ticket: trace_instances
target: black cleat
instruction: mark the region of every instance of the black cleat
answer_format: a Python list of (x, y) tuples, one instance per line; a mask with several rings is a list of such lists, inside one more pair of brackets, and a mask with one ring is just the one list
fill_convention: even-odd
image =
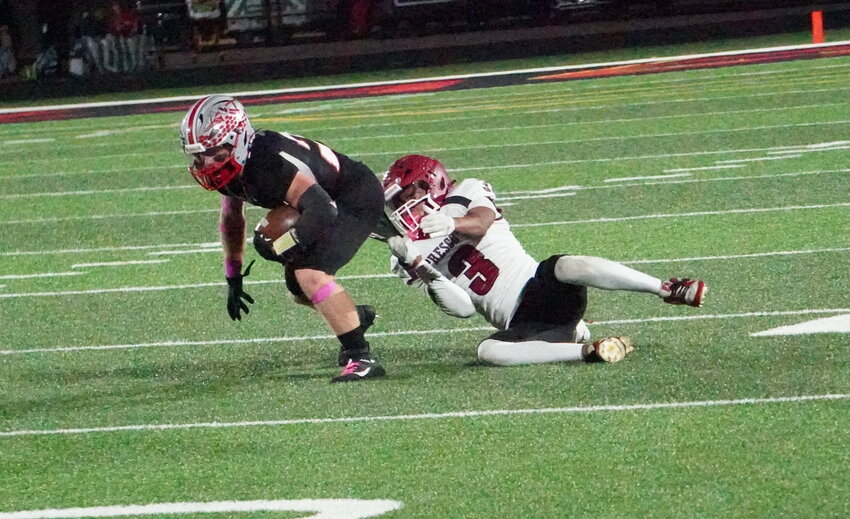
[[(360, 327), (364, 333), (373, 325), (376, 319), (377, 315), (375, 308), (370, 305), (356, 305), (356, 309), (360, 322)], [(350, 359), (348, 355), (341, 346), (338, 357), (338, 365), (342, 367), (347, 365), (347, 364)]]
[(358, 359), (350, 359), (340, 374), (340, 375), (331, 379), (331, 383), (354, 382), (367, 379), (382, 377), (386, 374), (385, 370), (368, 352), (359, 357)]

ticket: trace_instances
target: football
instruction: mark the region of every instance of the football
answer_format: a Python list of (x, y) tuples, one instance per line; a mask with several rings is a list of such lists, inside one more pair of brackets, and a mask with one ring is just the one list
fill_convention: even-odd
[(255, 229), (255, 233), (259, 234), (267, 241), (273, 242), (291, 229), (295, 225), (298, 220), (300, 215), (298, 211), (291, 206), (285, 204), (268, 212), (260, 221)]

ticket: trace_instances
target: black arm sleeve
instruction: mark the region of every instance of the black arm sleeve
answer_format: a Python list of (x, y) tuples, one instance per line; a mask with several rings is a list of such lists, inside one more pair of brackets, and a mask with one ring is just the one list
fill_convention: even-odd
[(327, 227), (333, 224), (337, 217), (337, 210), (327, 192), (315, 183), (303, 193), (298, 202), (297, 206), (300, 216), (293, 228), (294, 237), (302, 247), (309, 248), (320, 236)]

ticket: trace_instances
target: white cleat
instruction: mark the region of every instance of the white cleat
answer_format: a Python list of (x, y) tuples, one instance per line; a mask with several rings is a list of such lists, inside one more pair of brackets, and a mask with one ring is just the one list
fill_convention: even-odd
[(586, 361), (591, 362), (605, 362), (612, 363), (622, 361), (626, 355), (634, 350), (631, 340), (626, 337), (607, 337), (599, 340), (585, 346), (583, 353)]

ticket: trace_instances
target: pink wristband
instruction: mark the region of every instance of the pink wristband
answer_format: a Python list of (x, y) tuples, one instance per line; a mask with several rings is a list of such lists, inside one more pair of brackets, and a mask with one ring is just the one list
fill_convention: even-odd
[(338, 285), (334, 281), (330, 281), (325, 285), (323, 286), (312, 296), (311, 300), (314, 305), (320, 303), (326, 299), (331, 295), (333, 291)]
[(230, 278), (238, 276), (241, 272), (242, 262), (238, 260), (232, 259), (224, 259), (225, 269), (225, 273), (226, 277)]

